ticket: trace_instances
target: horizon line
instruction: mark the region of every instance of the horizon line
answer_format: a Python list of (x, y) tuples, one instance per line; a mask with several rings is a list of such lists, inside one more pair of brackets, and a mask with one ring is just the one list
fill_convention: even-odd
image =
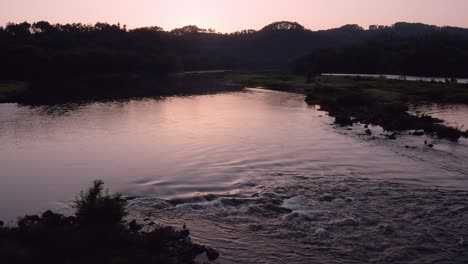
[(356, 25), (368, 31), (371, 26), (378, 26), (391, 27), (399, 23), (418, 24), (436, 27), (443, 28), (453, 28), (468, 29), (462, 26), (447, 25), (443, 25), (429, 24), (422, 22), (418, 22), (398, 21), (393, 23), (389, 25), (381, 24), (370, 24), (366, 27), (356, 23), (348, 23), (337, 27), (333, 27), (322, 29), (311, 29), (296, 21), (292, 21), (282, 20), (274, 21), (258, 29), (250, 28), (246, 28), (230, 32), (225, 32), (217, 31), (216, 28), (210, 27), (205, 27), (199, 26), (195, 24), (188, 24), (180, 27), (176, 27), (168, 30), (160, 26), (156, 25), (138, 26), (130, 28), (126, 26), (127, 24), (119, 22), (115, 23), (111, 23), (107, 22), (97, 21), (93, 23), (89, 22), (88, 23), (78, 22), (55, 23), (44, 20), (37, 20), (33, 22), (29, 22), (28, 20), (25, 20), (21, 22), (7, 22), (3, 25), (0, 25), (0, 27), (5, 28), (9, 23), (18, 24), (26, 22), (32, 24), (39, 22), (47, 22), (53, 25), (81, 24), (84, 25), (93, 26), (99, 23), (105, 23), (111, 25), (116, 25), (125, 26), (127, 30), (132, 30), (141, 28), (154, 27), (160, 27), (164, 31), (169, 32), (173, 30), (182, 28), (188, 26), (196, 26), (202, 29), (213, 29), (215, 33), (222, 34), (230, 34), (243, 31), (244, 30), (252, 30), (259, 31), (268, 26), (275, 23), (282, 22), (298, 23), (299, 25), (303, 26), (305, 30), (314, 31), (312, 32), (324, 31), (342, 28), (342, 27), (350, 25)]

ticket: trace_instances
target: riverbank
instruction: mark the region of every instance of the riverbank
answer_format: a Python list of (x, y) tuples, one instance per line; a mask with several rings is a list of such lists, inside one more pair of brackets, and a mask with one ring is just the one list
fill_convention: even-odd
[(87, 102), (121, 100), (138, 98), (193, 95), (211, 94), (220, 92), (239, 91), (245, 88), (241, 85), (237, 85), (225, 81), (223, 72), (208, 73), (193, 75), (178, 75), (164, 76), (147, 74), (85, 75), (66, 78), (59, 78), (51, 79), (47, 78), (37, 79), (28, 82), (16, 81), (6, 81), (0, 82), (0, 103), (17, 103), (31, 105), (46, 105), (59, 104), (71, 102)]
[[(423, 115), (417, 116), (408, 114), (408, 104), (415, 104), (435, 103), (442, 104), (468, 104), (468, 88), (467, 84), (395, 80), (383, 78), (370, 78), (343, 76), (311, 76), (307, 77), (283, 74), (233, 74), (226, 77), (230, 81), (252, 87), (262, 86), (269, 89), (300, 93), (306, 94), (306, 103), (313, 105), (320, 105), (321, 109), (326, 111), (335, 118), (336, 123), (345, 126), (351, 126), (355, 124), (370, 125), (377, 125), (390, 132), (400, 132), (409, 130), (416, 135), (421, 135), (425, 133), (441, 138), (457, 141), (461, 137), (468, 137), (468, 131), (464, 131), (463, 128), (453, 128), (444, 125), (442, 120)], [(396, 139), (396, 134), (387, 135), (391, 139)], [(368, 129), (367, 133), (370, 137), (373, 133)]]
[(178, 230), (170, 226), (160, 226), (152, 222), (141, 224), (133, 220), (123, 220), (127, 214), (125, 210), (126, 200), (119, 194), (110, 195), (103, 187), (104, 183), (98, 180), (85, 192), (81, 192), (74, 203), (76, 214), (69, 216), (55, 213), (49, 210), (40, 215), (29, 215), (18, 218), (18, 227), (3, 227), (4, 223), (0, 220), (0, 262), (5, 263), (124, 263), (165, 263), (186, 264), (212, 261), (218, 258), (219, 254), (215, 249), (193, 243), (190, 238), (190, 232), (186, 229), (185, 225)]
[(27, 91), (30, 84), (28, 82), (10, 81), (0, 81), (0, 103), (13, 101), (17, 96), (26, 92)]

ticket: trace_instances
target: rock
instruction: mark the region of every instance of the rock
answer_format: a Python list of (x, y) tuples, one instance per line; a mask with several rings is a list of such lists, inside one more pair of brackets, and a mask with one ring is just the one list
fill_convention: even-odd
[[(210, 262), (210, 261), (207, 256), (206, 253), (207, 252), (202, 252), (204, 253), (199, 254), (194, 258), (193, 263), (196, 264), (205, 264)], [(180, 262), (174, 261), (171, 263), (182, 263)]]
[(188, 237), (190, 235), (190, 231), (186, 229), (182, 229), (184, 230), (180, 231), (181, 236), (184, 238)]
[(272, 211), (276, 213), (283, 214), (288, 214), (292, 212), (292, 210), (288, 208), (283, 207), (271, 204), (268, 204), (264, 206), (264, 209), (267, 210)]
[(349, 117), (345, 116), (336, 116), (335, 119), (335, 124), (338, 124), (344, 126), (353, 125), (353, 123), (351, 119)]
[(322, 228), (318, 228), (315, 230), (315, 234), (320, 238), (325, 238), (327, 236), (327, 232), (326, 229)]
[(209, 260), (212, 261), (216, 260), (219, 257), (219, 253), (215, 250), (211, 248), (207, 248), (206, 250), (206, 254)]
[(139, 224), (137, 224), (136, 220), (132, 220), (129, 224), (129, 227), (131, 231), (136, 232), (137, 232), (143, 228), (143, 226)]
[(433, 144), (429, 144), (427, 145), (429, 148), (433, 148), (435, 146)]
[(368, 129), (364, 132), (368, 135), (372, 135), (372, 131), (369, 129)]
[(335, 198), (333, 195), (329, 194), (325, 194), (319, 197), (319, 201), (326, 202), (331, 202), (336, 199)]
[(424, 132), (422, 131), (416, 131), (412, 133), (412, 135), (417, 136), (423, 136), (424, 134)]
[(350, 203), (354, 201), (355, 200), (351, 197), (348, 197), (344, 200), (348, 203)]
[(395, 233), (395, 231), (392, 226), (391, 226), (387, 224), (379, 224), (378, 227), (382, 232), (385, 235), (390, 235)]
[(394, 133), (390, 135), (389, 134), (388, 139), (392, 140), (396, 140), (397, 138), (395, 133)]
[(370, 127), (367, 125), (365, 125), (364, 128), (368, 129)]

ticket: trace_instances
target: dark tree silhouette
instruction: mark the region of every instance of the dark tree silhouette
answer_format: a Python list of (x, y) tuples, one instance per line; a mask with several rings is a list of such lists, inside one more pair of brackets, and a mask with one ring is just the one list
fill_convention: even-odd
[(212, 29), (205, 29), (192, 25), (168, 31), (156, 26), (128, 30), (125, 26), (101, 22), (91, 25), (79, 23), (63, 24), (51, 24), (45, 21), (41, 21), (34, 23), (10, 23), (0, 30), (0, 79), (33, 81), (46, 78), (51, 79), (69, 78), (73, 76), (109, 74), (128, 74), (143, 73), (165, 75), (170, 72), (188, 70), (231, 69), (287, 69), (292, 63), (297, 73), (323, 72), (327, 71), (407, 74), (454, 75), (462, 77), (468, 76), (464, 62), (466, 60), (468, 29), (449, 27), (439, 27), (414, 23), (397, 23), (391, 26), (371, 25), (367, 31), (357, 25), (348, 25), (330, 30), (312, 31), (295, 22), (282, 21), (273, 23), (258, 31), (252, 30), (245, 30), (228, 34), (217, 33)]

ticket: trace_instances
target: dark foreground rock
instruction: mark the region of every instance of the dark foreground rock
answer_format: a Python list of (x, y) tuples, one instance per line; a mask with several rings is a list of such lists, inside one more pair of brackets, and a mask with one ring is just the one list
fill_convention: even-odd
[(20, 263), (100, 263), (189, 263), (195, 263), (194, 259), (201, 255), (206, 255), (206, 258), (212, 261), (219, 257), (219, 253), (212, 248), (192, 243), (189, 236), (190, 232), (186, 229), (178, 230), (172, 227), (148, 226), (148, 232), (138, 232), (134, 226), (142, 227), (132, 220), (129, 225), (116, 228), (95, 228), (81, 225), (74, 216), (69, 217), (48, 211), (41, 216), (34, 215), (20, 218), (18, 222), (18, 227), (2, 227), (0, 222), (0, 263), (7, 263), (11, 264)]

